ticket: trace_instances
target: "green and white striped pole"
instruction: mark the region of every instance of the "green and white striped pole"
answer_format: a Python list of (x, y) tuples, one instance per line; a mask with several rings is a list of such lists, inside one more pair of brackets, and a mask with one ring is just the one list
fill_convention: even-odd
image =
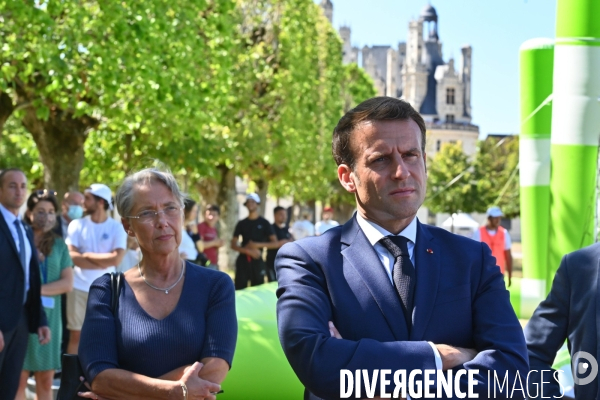
[(529, 318), (537, 306), (546, 296), (546, 285), (548, 254), (548, 237), (550, 210), (550, 138), (551, 134), (553, 66), (554, 60), (554, 39), (531, 39), (522, 44), (520, 51), (520, 78), (521, 122), (519, 164), (520, 172), (521, 233), (523, 260), (523, 277), (520, 282), (520, 318)]
[(598, 146), (600, 128), (600, 0), (558, 0), (554, 64), (551, 149), (552, 170), (551, 181), (551, 206), (548, 275), (548, 290), (563, 255), (593, 243), (596, 213), (596, 179)]

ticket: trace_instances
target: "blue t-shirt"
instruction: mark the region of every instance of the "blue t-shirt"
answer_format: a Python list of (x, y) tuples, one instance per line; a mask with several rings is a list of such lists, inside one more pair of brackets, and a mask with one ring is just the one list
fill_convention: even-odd
[(161, 320), (157, 320), (146, 313), (137, 301), (131, 288), (127, 282), (123, 285), (119, 299), (118, 319), (114, 318), (110, 304), (111, 297), (110, 276), (106, 274), (95, 281), (90, 288), (85, 319), (82, 329), (79, 350), (80, 361), (89, 382), (105, 369), (117, 368), (155, 378), (182, 366), (189, 365), (206, 357), (220, 357), (231, 365), (237, 337), (237, 323), (235, 307), (235, 294), (232, 280), (228, 275), (187, 262), (182, 292), (177, 305), (169, 315)]

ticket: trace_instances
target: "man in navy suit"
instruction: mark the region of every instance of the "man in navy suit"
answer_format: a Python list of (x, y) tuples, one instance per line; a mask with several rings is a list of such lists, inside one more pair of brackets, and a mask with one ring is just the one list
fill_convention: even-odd
[(554, 278), (551, 290), (546, 299), (540, 303), (526, 326), (525, 331), (531, 370), (529, 382), (532, 395), (536, 390), (547, 398), (561, 398), (561, 386), (550, 371), (558, 351), (566, 341), (572, 359), (571, 364), (575, 382), (574, 388), (575, 398), (581, 400), (600, 399), (600, 395), (597, 375), (600, 352), (598, 336), (600, 323), (599, 305), (600, 301), (600, 242), (564, 256)]
[[(500, 379), (508, 378), (511, 388), (518, 375), (525, 377), (528, 371), (527, 351), (521, 327), (509, 301), (503, 278), (487, 245), (420, 223), (415, 216), (426, 194), (425, 124), (422, 117), (407, 103), (399, 99), (380, 97), (364, 101), (340, 120), (333, 134), (333, 154), (338, 167), (338, 178), (344, 188), (355, 195), (357, 214), (343, 226), (330, 229), (322, 235), (287, 244), (280, 249), (276, 261), (277, 275), (279, 279), (277, 313), (280, 340), (289, 362), (306, 389), (305, 399), (331, 399), (340, 397), (341, 370), (367, 370), (372, 378), (374, 370), (405, 370), (408, 376), (412, 370), (471, 370), (477, 383), (474, 388), (481, 398), (487, 398), (488, 383), (495, 372)], [(521, 385), (514, 393), (496, 390), (496, 398), (524, 398)], [(460, 379), (460, 390), (466, 393), (467, 379)], [(379, 380), (375, 393), (381, 393)], [(361, 393), (366, 397), (364, 381)], [(394, 382), (386, 390), (391, 394)]]
[(41, 303), (40, 275), (36, 251), (31, 230), (23, 224), (18, 215), (19, 209), (26, 200), (27, 181), (23, 171), (12, 168), (0, 172), (0, 253), (2, 260), (0, 264), (0, 399), (14, 399), (18, 388), (20, 376), (25, 356), (29, 333), (37, 333), (41, 344), (50, 342), (50, 332)]

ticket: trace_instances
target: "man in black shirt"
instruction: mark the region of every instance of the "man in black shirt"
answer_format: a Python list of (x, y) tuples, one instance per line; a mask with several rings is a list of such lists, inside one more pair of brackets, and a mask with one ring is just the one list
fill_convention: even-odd
[(266, 273), (268, 281), (272, 282), (277, 280), (274, 265), (275, 259), (278, 249), (286, 243), (293, 241), (292, 236), (289, 231), (289, 227), (287, 224), (287, 211), (281, 206), (274, 207), (274, 222), (272, 226), (277, 239), (278, 247), (267, 250), (266, 267)]
[[(231, 248), (240, 253), (236, 261), (235, 286), (236, 290), (243, 289), (248, 286), (248, 280), (251, 280), (251, 286), (255, 286), (264, 283), (265, 266), (262, 256), (262, 252), (263, 248), (271, 249), (276, 248), (278, 244), (271, 225), (266, 219), (260, 216), (258, 209), (258, 204), (260, 204), (260, 198), (255, 192), (247, 195), (245, 205), (249, 212), (249, 216), (237, 223), (231, 243)], [(239, 242), (240, 235), (242, 237), (241, 246)]]

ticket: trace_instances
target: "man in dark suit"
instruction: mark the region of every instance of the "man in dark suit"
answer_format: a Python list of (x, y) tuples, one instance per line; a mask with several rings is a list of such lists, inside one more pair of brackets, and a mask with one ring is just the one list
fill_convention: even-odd
[[(330, 229), (321, 236), (309, 238), (285, 245), (279, 250), (276, 265), (279, 282), (277, 307), (279, 335), (286, 357), (306, 389), (305, 398), (340, 398), (341, 370), (367, 370), (371, 378), (375, 370), (406, 371), (407, 376), (414, 370), (471, 370), (477, 383), (474, 389), (480, 398), (486, 398), (491, 371), (513, 383), (518, 373), (527, 375), (528, 367), (525, 343), (521, 327), (511, 306), (501, 273), (486, 245), (420, 223), (415, 216), (426, 194), (425, 122), (408, 103), (398, 99), (381, 97), (365, 101), (345, 115), (334, 130), (333, 152), (341, 185), (356, 198), (357, 214), (344, 225)], [(502, 392), (496, 391), (496, 398), (511, 397), (506, 389)], [(460, 389), (466, 392), (467, 378), (460, 380)], [(521, 391), (512, 398), (524, 398)], [(375, 391), (381, 393), (380, 379)], [(386, 390), (391, 394), (394, 382)], [(361, 394), (366, 394), (363, 381)]]
[(41, 306), (40, 277), (36, 251), (31, 230), (22, 223), (18, 216), (19, 209), (26, 200), (27, 181), (23, 171), (12, 168), (0, 172), (0, 253), (2, 257), (0, 266), (0, 399), (14, 399), (18, 388), (21, 371), (25, 356), (29, 333), (37, 333), (41, 344), (50, 342), (50, 333), (44, 312)]
[[(557, 352), (566, 340), (572, 359), (572, 370), (575, 380), (574, 390), (576, 399), (600, 399), (598, 380), (598, 360), (600, 356), (598, 336), (598, 325), (600, 321), (600, 293), (599, 288), (600, 244), (595, 244), (566, 255), (562, 260), (554, 279), (550, 293), (544, 301), (540, 303), (526, 327), (525, 332), (531, 371), (529, 383), (532, 394), (543, 389), (543, 394), (546, 398), (561, 397), (561, 387), (550, 372)], [(596, 374), (594, 375), (594, 362)], [(546, 371), (544, 375), (540, 371)]]

